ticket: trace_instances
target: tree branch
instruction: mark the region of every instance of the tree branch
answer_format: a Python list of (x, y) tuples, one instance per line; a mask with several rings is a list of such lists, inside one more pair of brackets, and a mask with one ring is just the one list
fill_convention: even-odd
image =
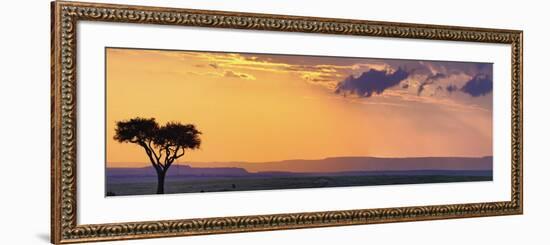
[(151, 152), (155, 152), (151, 149), (150, 149), (148, 145), (144, 142), (139, 142), (139, 145), (143, 147), (145, 150), (148, 157), (152, 164), (158, 172), (160, 170), (159, 168), (160, 162), (155, 162), (155, 159), (153, 157), (153, 153)]
[[(149, 140), (148, 143), (147, 142), (149, 148), (153, 154), (158, 164), (160, 162), (160, 158), (156, 153), (154, 150), (154, 149), (151, 144), (152, 140)], [(161, 154), (160, 150), (159, 153), (160, 154)]]
[(185, 148), (181, 148), (182, 150), (182, 154), (177, 154), (180, 148), (179, 144), (174, 151), (174, 153), (172, 157), (171, 157), (167, 163), (167, 165), (166, 169), (167, 169), (171, 166), (174, 161), (185, 154)]
[(170, 149), (168, 145), (167, 144), (164, 148), (165, 153), (164, 164), (162, 166), (164, 171), (166, 171), (168, 169), (169, 165), (170, 165), (169, 160), (171, 153)]
[(171, 165), (174, 161), (175, 160), (175, 156), (176, 156), (179, 149), (179, 146), (178, 146), (173, 150), (170, 151), (174, 153), (172, 155), (171, 157), (167, 159), (167, 168), (171, 166)]
[(184, 156), (185, 152), (185, 148), (182, 148), (182, 153), (179, 155), (177, 155), (177, 150), (175, 155), (174, 157), (174, 161), (175, 160), (183, 156)]

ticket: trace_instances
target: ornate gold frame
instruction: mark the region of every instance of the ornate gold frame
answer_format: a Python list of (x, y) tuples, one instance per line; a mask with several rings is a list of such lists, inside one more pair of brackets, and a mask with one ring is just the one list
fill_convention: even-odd
[[(523, 214), (522, 149), (523, 145), (522, 106), (522, 37), (523, 31), (402, 23), (292, 16), (167, 8), (56, 1), (51, 3), (51, 136), (51, 242), (56, 244), (82, 242), (147, 238), (255, 231), (381, 223), (502, 215)], [(511, 201), (425, 206), (279, 214), (174, 220), (83, 225), (77, 225), (76, 133), (77, 121), (76, 93), (77, 79), (77, 21), (93, 21), (192, 26), (292, 32), (321, 33), (399, 38), (427, 39), (511, 44), (511, 73), (512, 85), (511, 122), (512, 126)]]

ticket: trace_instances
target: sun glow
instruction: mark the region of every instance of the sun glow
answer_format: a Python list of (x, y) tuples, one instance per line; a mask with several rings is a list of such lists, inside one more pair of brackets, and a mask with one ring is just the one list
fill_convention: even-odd
[[(195, 125), (202, 133), (202, 148), (187, 153), (179, 162), (227, 162), (232, 161), (261, 162), (294, 159), (318, 159), (337, 156), (375, 156), (398, 157), (429, 156), (479, 156), (492, 155), (492, 96), (472, 96), (463, 91), (452, 91), (453, 86), (462, 86), (474, 78), (476, 64), (307, 56), (221, 53), (207, 52), (147, 50), (108, 48), (106, 60), (107, 128), (107, 165), (113, 167), (146, 166), (148, 162), (143, 150), (133, 144), (120, 144), (113, 139), (116, 122), (135, 117), (154, 118), (161, 124), (172, 121)], [(357, 84), (361, 84), (361, 75), (371, 70), (394, 72), (400, 67), (408, 67), (408, 76), (397, 84), (387, 87), (361, 88), (382, 90), (368, 97), (350, 92), (346, 95), (334, 91), (343, 80), (349, 77)], [(420, 85), (424, 87), (422, 93), (418, 92)], [(431, 82), (429, 77), (439, 77)]]

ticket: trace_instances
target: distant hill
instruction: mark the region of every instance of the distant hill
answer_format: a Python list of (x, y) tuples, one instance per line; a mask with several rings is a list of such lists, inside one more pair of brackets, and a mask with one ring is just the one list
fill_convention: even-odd
[[(253, 163), (249, 162), (224, 162), (202, 163), (192, 162), (185, 165), (181, 164), (174, 164), (168, 172), (168, 176), (248, 176), (252, 175), (271, 176), (300, 175), (317, 174), (322, 173), (332, 175), (332, 174), (343, 175), (355, 174), (362, 171), (361, 175), (376, 173), (380, 174), (387, 173), (408, 172), (418, 174), (449, 173), (453, 172), (457, 173), (464, 172), (486, 172), (492, 170), (493, 157), (489, 156), (476, 158), (464, 157), (433, 157), (399, 158), (355, 157), (337, 157), (314, 160), (291, 160), (268, 162)], [(123, 175), (140, 176), (151, 176), (156, 174), (152, 166), (140, 168), (107, 168), (107, 176), (119, 176)]]
[(425, 157), (403, 158), (354, 157), (334, 157), (316, 160), (289, 160), (269, 162), (254, 163), (244, 162), (229, 162), (225, 163), (221, 162), (209, 163), (185, 163), (195, 167), (203, 167), (207, 166), (214, 167), (238, 167), (243, 168), (250, 172), (269, 171), (308, 172), (331, 172), (354, 171), (392, 171), (417, 170), (492, 170), (492, 156), (475, 158), (465, 157)]

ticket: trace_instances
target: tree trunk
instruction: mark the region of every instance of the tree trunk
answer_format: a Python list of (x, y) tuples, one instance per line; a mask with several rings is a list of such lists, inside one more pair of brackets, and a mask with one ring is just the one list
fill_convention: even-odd
[(157, 172), (158, 181), (157, 186), (157, 194), (164, 194), (164, 185), (166, 172)]

